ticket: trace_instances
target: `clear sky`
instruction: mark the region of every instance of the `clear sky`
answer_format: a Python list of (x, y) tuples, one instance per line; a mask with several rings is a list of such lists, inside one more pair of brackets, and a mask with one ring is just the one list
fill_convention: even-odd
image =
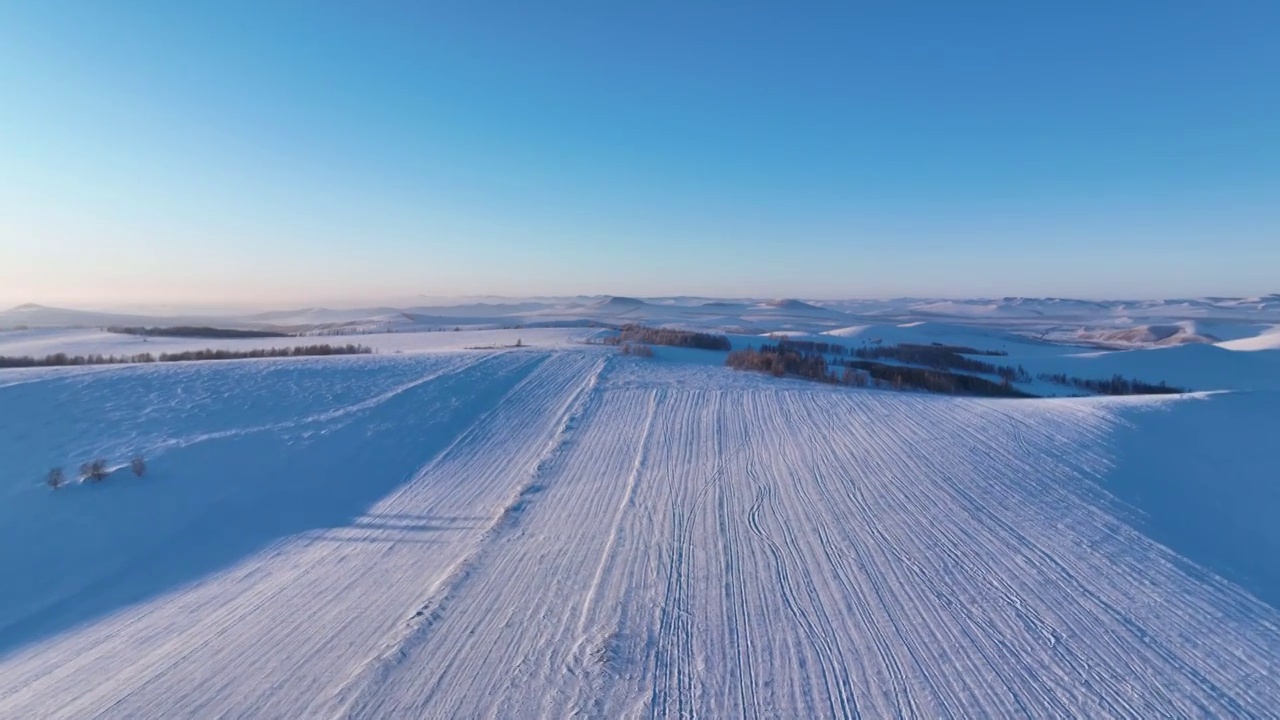
[(360, 301), (425, 294), (675, 294), (831, 297), (1004, 295), (1134, 297), (1277, 292), (1280, 284), (1280, 2), (807, 2), (803, 3), (590, 2), (96, 2), (13, 0), (0, 3), (0, 304), (43, 303)]

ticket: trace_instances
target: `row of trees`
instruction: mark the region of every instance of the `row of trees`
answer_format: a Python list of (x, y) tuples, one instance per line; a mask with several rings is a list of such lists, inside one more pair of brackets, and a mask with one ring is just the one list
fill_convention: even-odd
[(372, 348), (355, 344), (339, 345), (318, 344), (288, 348), (279, 348), (244, 350), (217, 350), (209, 349), (158, 354), (146, 353), (126, 355), (108, 355), (96, 354), (71, 356), (65, 353), (57, 353), (39, 358), (27, 356), (19, 357), (0, 356), (0, 368), (22, 368), (122, 364), (208, 360), (219, 360), (365, 354), (373, 353)]
[(997, 375), (1008, 382), (1030, 382), (1033, 376), (1022, 366), (1013, 367), (980, 361), (966, 356), (971, 354), (1004, 355), (996, 351), (980, 351), (965, 347), (940, 345), (898, 344), (889, 346), (861, 347), (854, 351), (855, 357), (866, 360), (891, 359), (907, 364), (925, 366), (931, 368)]
[(791, 376), (814, 381), (860, 387), (866, 387), (874, 383), (870, 373), (848, 364), (840, 366), (838, 371), (832, 370), (823, 356), (816, 353), (803, 353), (773, 345), (765, 345), (759, 350), (751, 348), (730, 352), (725, 364), (733, 369), (767, 373), (777, 377)]
[[(100, 482), (109, 476), (112, 471), (108, 466), (106, 460), (102, 458), (97, 458), (82, 464), (79, 469), (79, 477), (81, 482)], [(46, 482), (52, 489), (56, 490), (67, 483), (65, 471), (60, 467), (53, 467), (46, 476)], [(142, 477), (146, 471), (146, 461), (142, 455), (136, 455), (130, 460), (129, 467), (135, 476)]]
[(929, 357), (930, 351), (949, 355), (1007, 356), (1008, 352), (997, 350), (981, 350), (965, 346), (945, 345), (941, 343), (934, 343), (930, 345), (908, 344), (881, 346), (879, 340), (859, 348), (851, 348), (842, 344), (823, 341), (793, 339), (785, 335), (771, 335), (770, 338), (780, 345), (802, 352), (836, 356), (838, 357), (851, 355), (869, 359), (893, 357), (899, 348), (909, 352), (916, 352), (925, 357)]
[(828, 368), (827, 360), (822, 354), (802, 352), (781, 345), (765, 344), (759, 349), (748, 348), (730, 352), (726, 360), (726, 366), (736, 369), (768, 373), (777, 377), (792, 376), (822, 382), (839, 382), (840, 378)]
[(871, 386), (886, 389), (914, 389), (937, 393), (1008, 397), (1032, 397), (1013, 387), (1009, 379), (996, 382), (975, 376), (952, 373), (941, 369), (931, 369), (894, 365), (862, 360), (842, 361), (832, 366), (824, 355), (817, 352), (800, 352), (791, 343), (764, 344), (758, 349), (737, 350), (730, 353), (725, 365), (736, 369), (768, 373), (776, 377), (788, 376), (821, 382), (861, 387)]
[(708, 350), (727, 351), (732, 347), (728, 338), (722, 335), (663, 328), (652, 328), (636, 324), (622, 326), (617, 335), (606, 338), (605, 343), (619, 345), (628, 343), (693, 348)]
[(0, 368), (15, 368), (121, 364), (155, 362), (156, 358), (150, 353), (117, 356), (96, 354), (71, 356), (61, 352), (38, 358), (27, 356), (18, 357), (0, 356)]
[(108, 332), (151, 337), (215, 338), (219, 339), (236, 338), (257, 338), (290, 337), (285, 333), (270, 331), (228, 329), (203, 326), (148, 327), (127, 327), (114, 326), (106, 328)]
[(164, 353), (159, 356), (159, 362), (180, 361), (189, 361), (268, 358), (368, 354), (373, 352), (372, 348), (356, 344), (339, 345), (319, 344), (286, 348), (257, 349), (242, 351), (216, 350), (209, 349), (174, 353)]
[(943, 369), (925, 368), (885, 364), (868, 361), (851, 361), (847, 365), (868, 372), (876, 386), (894, 389), (914, 389), (943, 394), (958, 394), (993, 397), (1012, 397), (1021, 398), (1036, 397), (1014, 387), (1010, 378), (1005, 377), (999, 382), (976, 376), (951, 372)]
[[(1003, 397), (1035, 397), (1016, 388), (1014, 382), (1030, 382), (1033, 376), (1023, 367), (998, 366), (964, 357), (960, 351), (968, 349), (938, 345), (902, 345), (857, 349), (854, 354), (857, 359), (837, 361), (833, 366), (815, 343), (797, 343), (783, 339), (776, 343), (730, 352), (725, 364), (735, 369), (767, 373), (777, 377), (789, 376), (821, 382), (898, 389), (914, 389), (937, 393)], [(1095, 380), (1045, 373), (1038, 376), (1040, 380), (1105, 395), (1170, 394), (1186, 391), (1161, 382), (1153, 384), (1117, 375), (1107, 379)], [(910, 365), (892, 365), (864, 358), (891, 358)], [(996, 381), (964, 372), (998, 375), (1000, 380)], [(931, 367), (916, 367), (924, 363)]]
[(1107, 379), (1094, 380), (1068, 376), (1064, 373), (1043, 373), (1038, 376), (1040, 380), (1105, 395), (1132, 395), (1175, 394), (1186, 392), (1185, 389), (1167, 385), (1164, 381), (1154, 384), (1124, 377), (1118, 373)]
[(815, 353), (825, 355), (844, 356), (849, 354), (850, 348), (840, 344), (822, 341), (794, 340), (784, 335), (770, 335), (771, 339), (775, 340), (779, 346), (785, 346), (798, 352), (809, 353)]

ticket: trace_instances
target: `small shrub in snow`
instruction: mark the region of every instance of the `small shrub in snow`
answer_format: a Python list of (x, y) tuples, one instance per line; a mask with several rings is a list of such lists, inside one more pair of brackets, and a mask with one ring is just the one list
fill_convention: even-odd
[(82, 481), (99, 482), (107, 477), (108, 473), (105, 460), (100, 458), (86, 463), (82, 464), (80, 468), (80, 476)]
[(131, 459), (130, 467), (133, 473), (138, 477), (142, 477), (146, 471), (146, 465), (144, 457), (142, 455), (138, 455)]
[(621, 354), (626, 355), (647, 358), (652, 358), (655, 354), (649, 345), (639, 344), (625, 343), (620, 346), (619, 351)]
[(60, 467), (56, 467), (50, 470), (46, 478), (46, 482), (52, 489), (56, 490), (65, 483), (65, 477), (63, 469)]

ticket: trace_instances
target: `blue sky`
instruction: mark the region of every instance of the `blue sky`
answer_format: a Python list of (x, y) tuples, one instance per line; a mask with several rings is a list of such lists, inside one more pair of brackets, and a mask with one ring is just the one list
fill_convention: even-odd
[(619, 293), (830, 297), (1049, 295), (1127, 297), (1280, 292), (1280, 4), (1272, 2), (1030, 3), (823, 3), (744, 6), (682, 2), (630, 3), (42, 2), (0, 2), (0, 303), (360, 302), (426, 295)]

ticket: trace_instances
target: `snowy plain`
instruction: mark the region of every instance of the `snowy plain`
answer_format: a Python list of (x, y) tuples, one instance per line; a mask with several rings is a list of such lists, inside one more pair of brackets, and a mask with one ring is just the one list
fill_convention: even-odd
[[(1280, 703), (1280, 485), (1273, 445), (1280, 432), (1280, 353), (1259, 339), (1115, 350), (1042, 343), (1016, 328), (961, 318), (1002, 314), (977, 305), (946, 319), (860, 322), (791, 304), (724, 303), (721, 327), (771, 332), (761, 317), (782, 312), (781, 330), (849, 341), (992, 343), (1031, 368), (1101, 377), (1117, 372), (1178, 382), (1198, 392), (1180, 397), (998, 400), (839, 388), (728, 371), (714, 353), (662, 348), (648, 361), (582, 343), (595, 331), (570, 318), (566, 327), (377, 332), (342, 339), (376, 347), (370, 356), (0, 371), (0, 579), (0, 717), (1272, 717)], [(139, 350), (140, 339), (90, 328), (50, 327), (0, 332), (0, 355), (286, 346), (295, 340), (151, 339)], [(101, 484), (46, 488), (44, 471), (100, 455), (120, 464), (139, 451), (150, 459), (146, 477), (120, 470)], [(601, 313), (656, 314), (659, 303), (604, 301)], [(1270, 326), (1250, 308), (1233, 323), (1262, 339)]]

